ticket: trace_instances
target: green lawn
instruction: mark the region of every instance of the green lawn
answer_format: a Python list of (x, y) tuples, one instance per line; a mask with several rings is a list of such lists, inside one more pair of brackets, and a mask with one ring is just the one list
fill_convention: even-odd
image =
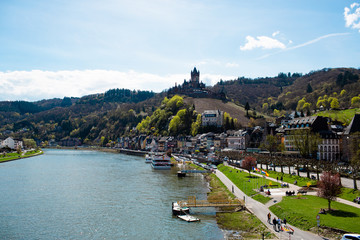
[(287, 173), (282, 174), (282, 173), (274, 171), (267, 171), (269, 175), (269, 177), (276, 179), (278, 176), (279, 182), (282, 175), (283, 177), (283, 181), (292, 184), (294, 184), (295, 181), (297, 181), (297, 185), (300, 186), (307, 186), (308, 183), (312, 184), (310, 185), (314, 185), (318, 182), (308, 178), (302, 177), (296, 175), (294, 176)]
[(265, 203), (272, 199), (261, 195), (253, 189), (257, 189), (261, 187), (259, 186), (265, 185), (269, 185), (271, 181), (271, 185), (278, 184), (267, 179), (257, 176), (251, 174), (250, 177), (248, 172), (243, 171), (234, 169), (235, 168), (225, 166), (221, 164), (217, 168), (223, 173), (240, 189), (247, 195), (252, 197), (256, 200), (262, 203)]
[[(360, 191), (358, 190), (355, 191), (354, 189), (346, 188), (342, 188), (342, 193), (339, 197), (349, 201), (353, 201), (354, 198), (355, 200), (355, 198), (360, 196)], [(358, 187), (360, 187), (359, 185)]]
[[(270, 207), (270, 210), (281, 219), (285, 217), (290, 224), (305, 230), (308, 230), (317, 226), (316, 216), (321, 208), (327, 209), (327, 200), (314, 196), (304, 196), (300, 197), (294, 196), (292, 197), (283, 197), (283, 200), (279, 203)], [(343, 230), (349, 232), (355, 232), (360, 233), (360, 209), (336, 202), (332, 202), (330, 207), (334, 210), (325, 214), (320, 214), (320, 225)]]
[(40, 150), (33, 150), (35, 151), (30, 151), (25, 153), (24, 156), (20, 153), (21, 154), (16, 153), (12, 153), (0, 154), (0, 162), (2, 162), (14, 160), (19, 159), (23, 157), (29, 157), (41, 154), (44, 153)]
[(355, 113), (360, 112), (360, 109), (358, 108), (353, 108), (355, 109), (337, 110), (332, 110), (319, 112), (313, 115), (318, 116), (329, 117), (333, 120), (337, 120), (341, 122), (346, 124), (346, 125), (350, 124), (351, 121), (355, 114)]

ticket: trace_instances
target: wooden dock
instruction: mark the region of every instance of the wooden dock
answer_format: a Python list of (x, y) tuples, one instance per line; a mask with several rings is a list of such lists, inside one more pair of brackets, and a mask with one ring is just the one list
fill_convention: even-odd
[(209, 200), (197, 200), (195, 196), (189, 196), (187, 200), (178, 201), (179, 206), (182, 207), (245, 207), (244, 201), (236, 199), (237, 200)]

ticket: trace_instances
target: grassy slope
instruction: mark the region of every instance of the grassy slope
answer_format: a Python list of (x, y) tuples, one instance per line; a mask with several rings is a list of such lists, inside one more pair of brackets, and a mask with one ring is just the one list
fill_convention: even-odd
[(246, 112), (244, 108), (235, 104), (236, 103), (230, 102), (224, 102), (220, 100), (216, 99), (204, 98), (194, 98), (186, 97), (184, 100), (186, 103), (195, 105), (195, 108), (198, 113), (202, 113), (205, 110), (216, 110), (218, 109), (225, 112), (229, 113), (231, 117), (236, 118), (241, 125), (243, 126), (247, 126), (249, 122), (249, 120), (246, 116)]
[[(289, 223), (304, 230), (309, 230), (317, 225), (316, 218), (320, 209), (323, 208), (327, 208), (327, 200), (314, 196), (304, 196), (300, 197), (294, 196), (296, 197), (283, 197), (283, 200), (279, 203), (271, 207), (269, 209), (282, 219), (286, 217)], [(334, 210), (325, 214), (320, 214), (320, 225), (343, 230), (350, 232), (360, 232), (360, 209), (336, 202), (332, 202), (330, 207)]]
[(333, 120), (336, 120), (341, 122), (347, 125), (349, 125), (352, 119), (356, 113), (360, 113), (360, 109), (358, 108), (353, 108), (355, 109), (337, 110), (332, 110), (319, 112), (314, 115), (318, 116), (329, 117)]
[(270, 200), (270, 198), (268, 197), (264, 197), (263, 195), (257, 194), (257, 193), (254, 189), (258, 188), (262, 185), (269, 185), (269, 180), (253, 175), (249, 176), (248, 172), (234, 170), (233, 168), (221, 165), (220, 166), (219, 164), (218, 169), (226, 175), (237, 187), (243, 191), (246, 195), (251, 196), (256, 200), (264, 204)]

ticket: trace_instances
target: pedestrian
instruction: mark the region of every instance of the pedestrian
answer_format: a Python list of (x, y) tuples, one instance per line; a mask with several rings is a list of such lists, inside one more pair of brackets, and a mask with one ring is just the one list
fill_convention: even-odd
[(278, 227), (278, 231), (282, 230), (281, 229), (281, 220), (279, 217), (277, 220)]
[(232, 193), (234, 193), (234, 186), (232, 184)]
[(277, 180), (278, 182), (278, 178), (277, 176)]
[(283, 181), (283, 176), (281, 176), (281, 181)]
[(287, 222), (287, 221), (285, 217), (284, 217), (283, 222), (285, 226)]
[(277, 230), (276, 226), (277, 222), (276, 218), (274, 217), (272, 221), (274, 230), (277, 231)]
[(269, 212), (267, 216), (268, 218), (268, 223), (270, 224), (271, 217), (271, 213)]

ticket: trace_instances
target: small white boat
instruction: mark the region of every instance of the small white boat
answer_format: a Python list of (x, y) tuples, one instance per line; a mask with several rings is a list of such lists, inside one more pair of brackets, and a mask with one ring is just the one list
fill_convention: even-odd
[(145, 163), (151, 163), (152, 161), (152, 155), (150, 154), (146, 154), (145, 159)]
[(180, 206), (177, 202), (173, 202), (172, 205), (172, 211), (173, 215), (179, 215), (188, 214), (190, 210), (188, 207), (180, 207)]
[(199, 221), (201, 220), (193, 216), (186, 214), (188, 215), (178, 215), (179, 218), (185, 221), (190, 222), (194, 222)]

